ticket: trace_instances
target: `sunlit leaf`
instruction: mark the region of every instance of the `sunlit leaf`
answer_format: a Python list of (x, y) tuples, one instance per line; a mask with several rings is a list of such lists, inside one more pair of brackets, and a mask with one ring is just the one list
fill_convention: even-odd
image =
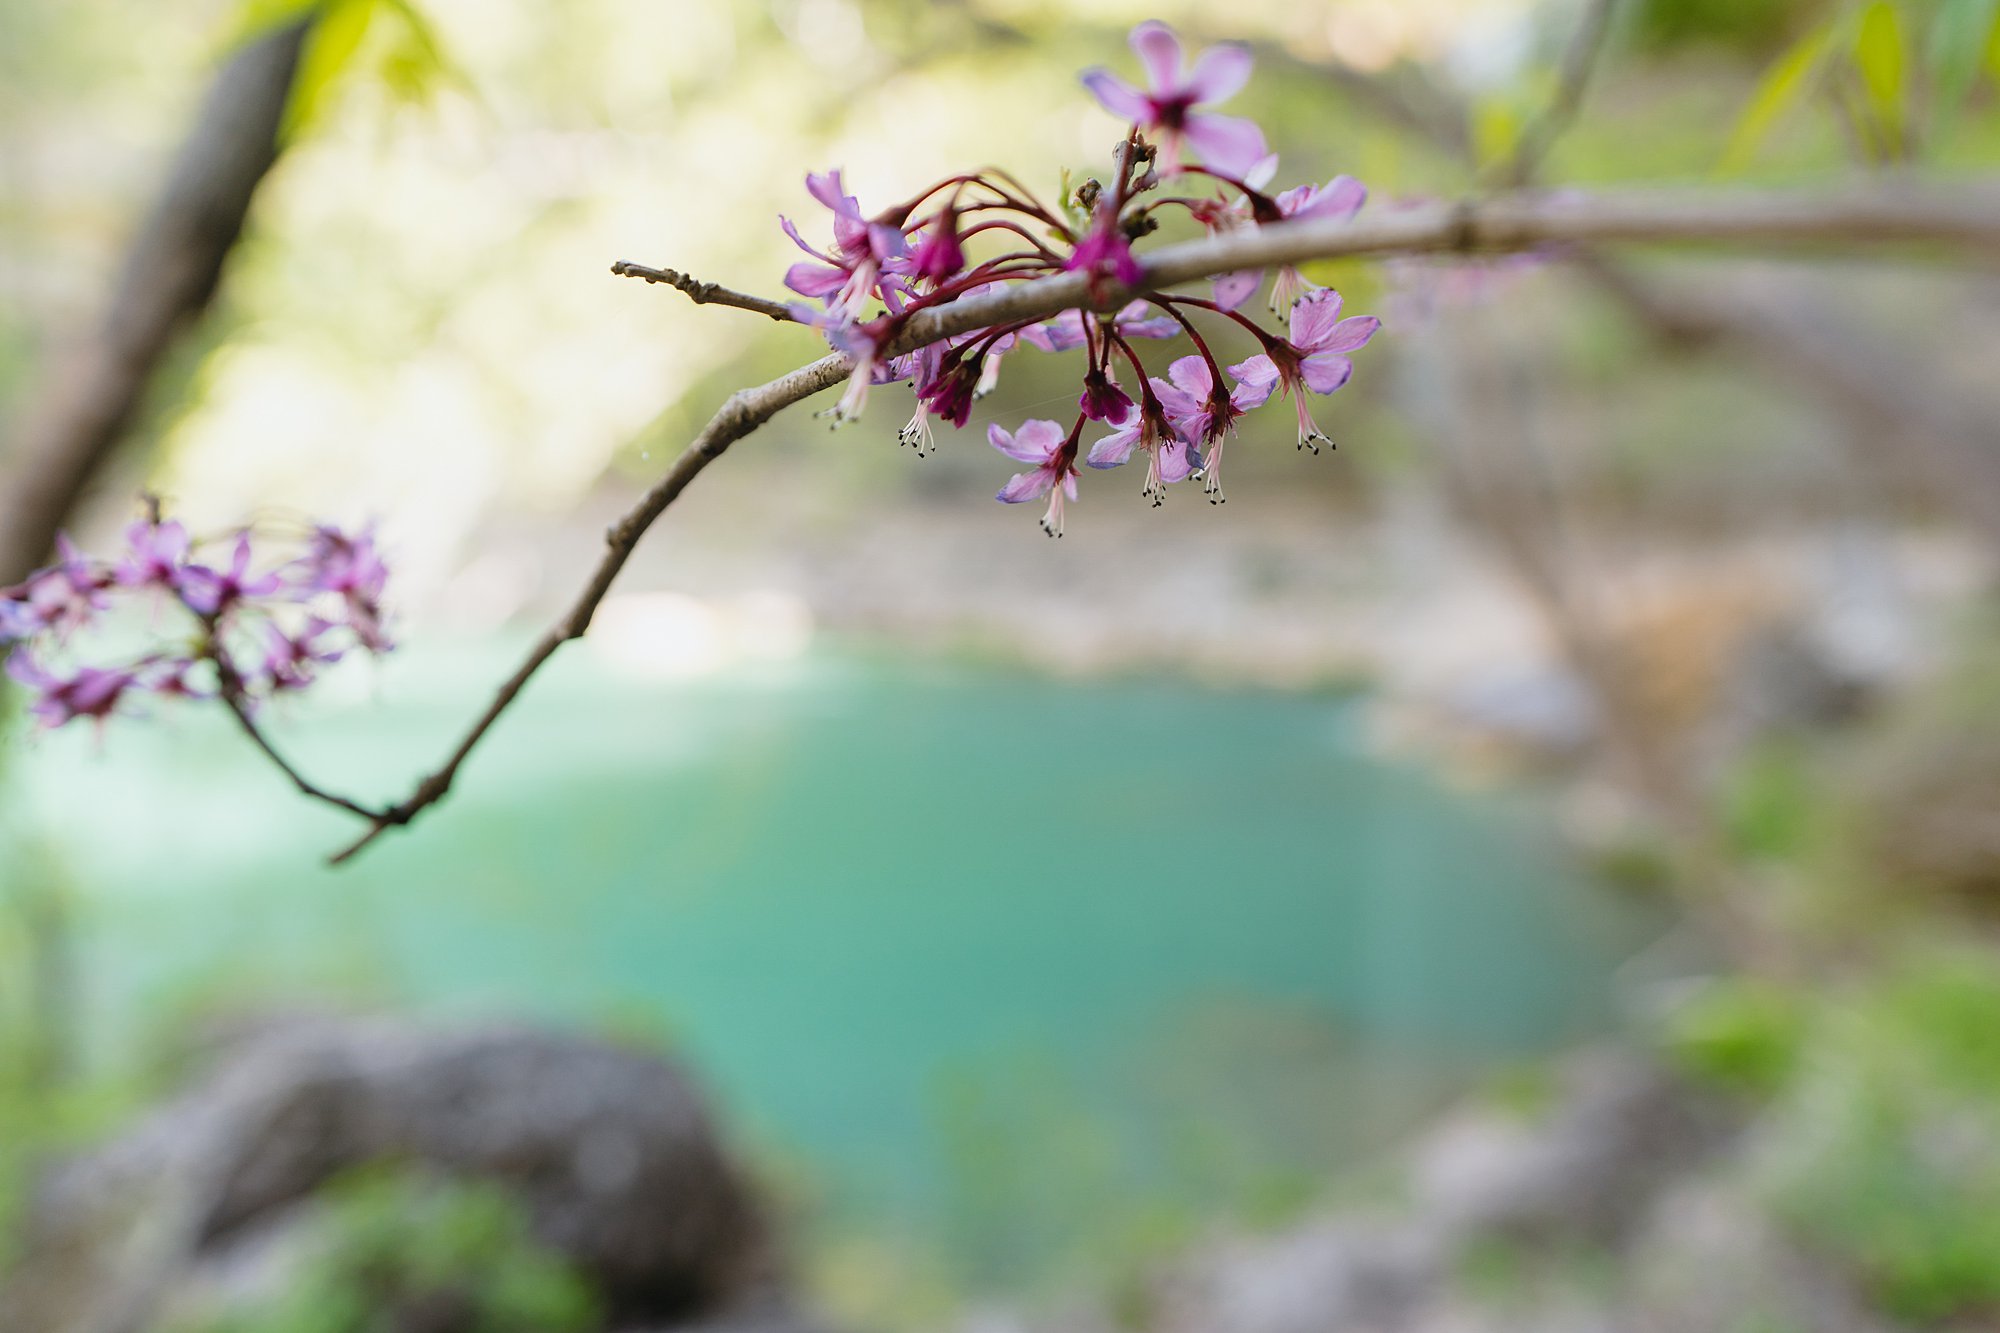
[(272, 29), (297, 21), (320, 7), (326, 0), (243, 0), (231, 18), (229, 46), (233, 47), (261, 36)]
[(325, 0), (305, 47), (280, 133), (287, 140), (315, 123), (331, 101), (332, 94), (341, 77), (351, 67), (377, 10), (377, 0)]
[(1831, 22), (1808, 33), (1784, 53), (1763, 76), (1752, 99), (1736, 125), (1717, 169), (1721, 174), (1733, 174), (1747, 167), (1779, 119), (1804, 97), (1841, 34), (1841, 26)]
[(380, 0), (381, 6), (399, 20), (397, 38), (384, 60), (383, 74), (392, 91), (406, 101), (425, 101), (446, 83), (470, 88), (469, 82), (450, 60), (429, 19), (409, 0)]
[(2000, 21), (1996, 21), (1989, 29), (1985, 49), (1985, 62), (1988, 78), (2000, 83)]
[(1852, 50), (1873, 117), (1892, 143), (1899, 144), (1904, 141), (1904, 95), (1908, 74), (1908, 50), (1901, 17), (1891, 0), (1876, 0), (1863, 11)]
[(1508, 101), (1488, 100), (1477, 106), (1472, 121), (1473, 139), (1477, 160), (1483, 164), (1501, 162), (1513, 153), (1522, 129), (1522, 118)]

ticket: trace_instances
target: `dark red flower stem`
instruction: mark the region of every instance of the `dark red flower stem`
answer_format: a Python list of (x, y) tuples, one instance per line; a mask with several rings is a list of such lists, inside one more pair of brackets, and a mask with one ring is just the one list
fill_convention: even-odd
[(1158, 307), (1181, 326), (1195, 345), (1210, 369), (1212, 385), (1211, 399), (1219, 395), (1225, 402), (1228, 397), (1226, 386), (1227, 381), (1222, 369), (1207, 344), (1193, 324), (1175, 308), (1176, 299), (1150, 294), (1143, 299)]
[(1223, 308), (1218, 303), (1202, 298), (1180, 296), (1171, 298), (1175, 303), (1205, 309), (1229, 318), (1258, 338), (1267, 353), (1279, 348), (1290, 350), (1286, 340), (1270, 333), (1239, 312)]

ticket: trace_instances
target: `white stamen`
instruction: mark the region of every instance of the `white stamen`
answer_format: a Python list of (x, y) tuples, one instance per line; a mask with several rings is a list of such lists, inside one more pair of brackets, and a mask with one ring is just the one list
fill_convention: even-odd
[(915, 448), (918, 458), (925, 457), (936, 448), (934, 435), (929, 424), (930, 415), (927, 403), (920, 400), (912, 417), (899, 431), (900, 443)]
[(1049, 506), (1041, 521), (1042, 528), (1051, 538), (1060, 538), (1063, 534), (1063, 512), (1065, 495), (1063, 487), (1059, 481), (1051, 490)]

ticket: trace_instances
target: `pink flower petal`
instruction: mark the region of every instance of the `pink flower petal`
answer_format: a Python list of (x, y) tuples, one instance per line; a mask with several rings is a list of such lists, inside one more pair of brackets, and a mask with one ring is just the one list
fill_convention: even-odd
[(821, 298), (836, 292), (845, 284), (847, 276), (842, 270), (814, 263), (802, 262), (789, 267), (783, 281), (789, 289), (807, 297)]
[(1229, 374), (1241, 384), (1259, 387), (1266, 391), (1266, 396), (1277, 385), (1280, 375), (1269, 355), (1259, 354), (1228, 368)]
[(1366, 345), (1380, 327), (1380, 319), (1370, 316), (1356, 316), (1340, 321), (1318, 346), (1318, 351), (1343, 353), (1355, 351)]
[(1198, 103), (1217, 103), (1225, 101), (1241, 89), (1249, 79), (1254, 61), (1248, 49), (1236, 43), (1225, 43), (1210, 48), (1197, 59), (1184, 89)]
[(1158, 21), (1147, 21), (1136, 26), (1129, 35), (1129, 44), (1147, 71), (1151, 91), (1156, 94), (1170, 95), (1180, 92), (1182, 85), (1183, 55), (1179, 39), (1167, 25)]
[(1342, 387), (1352, 375), (1352, 363), (1345, 355), (1331, 352), (1321, 352), (1305, 358), (1302, 369), (1305, 382), (1315, 393), (1330, 394)]
[(1314, 202), (1312, 216), (1327, 217), (1346, 217), (1354, 215), (1365, 203), (1368, 194), (1366, 186), (1351, 176), (1342, 175), (1337, 177), (1324, 188)]
[(1066, 431), (1057, 421), (1043, 419), (1032, 419), (1023, 423), (1016, 435), (1016, 441), (1025, 447), (1031, 447), (1037, 451), (1035, 456), (1038, 461), (1048, 459), (1066, 439)]
[(1087, 463), (1091, 468), (1106, 469), (1122, 465), (1128, 461), (1139, 437), (1139, 426), (1135, 423), (1101, 439), (1092, 446), (1086, 458)]
[(1201, 409), (1202, 399), (1206, 397), (1206, 390), (1198, 397), (1167, 381), (1154, 377), (1149, 381), (1155, 392), (1155, 396), (1170, 419), (1176, 420), (1197, 414)]
[(1233, 311), (1250, 299), (1262, 284), (1264, 270), (1247, 270), (1221, 276), (1215, 279), (1213, 285), (1215, 302), (1225, 310)]
[(1104, 69), (1091, 69), (1082, 76), (1083, 84), (1111, 114), (1127, 121), (1146, 122), (1152, 118), (1152, 107), (1147, 98), (1133, 86)]
[(996, 422), (988, 426), (988, 441), (991, 446), (1005, 455), (1018, 461), (1034, 464), (1044, 463), (1056, 446), (1060, 445), (1064, 437), (1061, 427), (1052, 421), (1031, 420), (1023, 424), (1018, 432), (1010, 433)]
[(1158, 451), (1158, 463), (1161, 480), (1169, 484), (1181, 482), (1191, 475), (1195, 467), (1195, 451), (1183, 440), (1176, 439), (1162, 442)]
[(1247, 412), (1262, 406), (1269, 401), (1275, 389), (1275, 382), (1265, 383), (1251, 383), (1239, 382), (1230, 391), (1230, 403), (1241, 412)]
[(781, 226), (786, 233), (803, 251), (825, 263), (833, 263), (830, 257), (804, 241), (793, 223), (785, 215), (780, 215)]
[(1042, 350), (1053, 352), (1065, 352), (1082, 346), (1087, 342), (1082, 312), (1072, 310), (1065, 312), (1042, 324), (1021, 331), (1021, 339)]
[(1246, 119), (1209, 114), (1190, 114), (1186, 120), (1185, 137), (1211, 167), (1238, 177), (1267, 155), (1268, 151), (1263, 133), (1255, 123)]
[(824, 173), (809, 173), (806, 179), (807, 190), (817, 201), (837, 214), (859, 215), (858, 204), (844, 193), (840, 168)]
[(1168, 374), (1172, 384), (1196, 400), (1204, 400), (1213, 392), (1214, 382), (1206, 359), (1195, 353), (1175, 360), (1170, 366)]
[(1052, 470), (1045, 468), (1037, 468), (1031, 471), (1014, 475), (995, 496), (998, 501), (1009, 504), (1020, 503), (1037, 498), (1048, 493), (1054, 482)]
[(1292, 307), (1289, 319), (1290, 342), (1296, 348), (1308, 352), (1322, 349), (1324, 340), (1331, 335), (1338, 322), (1343, 302), (1339, 293), (1331, 288), (1306, 295)]

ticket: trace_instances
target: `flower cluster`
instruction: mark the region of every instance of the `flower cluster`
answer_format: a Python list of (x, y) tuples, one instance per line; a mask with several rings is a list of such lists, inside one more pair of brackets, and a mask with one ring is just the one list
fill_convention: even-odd
[[(1255, 123), (1211, 111), (1248, 83), (1252, 58), (1240, 45), (1218, 45), (1189, 63), (1175, 34), (1163, 23), (1135, 27), (1129, 40), (1147, 75), (1142, 89), (1101, 68), (1084, 73), (1083, 83), (1106, 109), (1130, 122), (1107, 184), (1091, 178), (1051, 209), (1011, 175), (995, 169), (950, 176), (902, 203), (871, 215), (846, 191), (839, 170), (807, 177), (810, 195), (832, 213), (832, 246), (815, 249), (785, 217), (783, 229), (810, 257), (787, 272), (788, 288), (821, 304), (794, 303), (793, 315), (820, 328), (834, 348), (853, 357), (853, 373), (831, 416), (835, 426), (858, 417), (874, 384), (910, 381), (918, 403), (900, 438), (924, 456), (934, 445), (932, 418), (963, 428), (974, 400), (992, 388), (1003, 356), (1021, 344), (1047, 352), (1084, 351), (1086, 362), (1073, 423), (1034, 419), (1011, 431), (993, 424), (987, 438), (1000, 453), (1030, 466), (998, 492), (1005, 504), (1049, 497), (1042, 527), (1060, 537), (1065, 501), (1076, 497), (1079, 465), (1112, 469), (1142, 452), (1148, 465), (1142, 494), (1157, 506), (1177, 482), (1199, 477), (1211, 503), (1222, 503), (1222, 453), (1244, 415), (1282, 394), (1294, 401), (1300, 450), (1332, 444), (1314, 420), (1308, 396), (1332, 394), (1352, 375), (1350, 357), (1380, 326), (1374, 317), (1341, 317), (1341, 296), (1284, 267), (1272, 285), (1270, 308), (1289, 322), (1285, 333), (1271, 332), (1240, 311), (1266, 278), (1261, 270), (1222, 275), (1207, 298), (1148, 291), (1133, 246), (1175, 210), (1212, 234), (1306, 219), (1352, 218), (1367, 191), (1349, 176), (1268, 195), (1278, 164)], [(1062, 271), (1084, 272), (1109, 311), (1121, 296), (1137, 297), (1111, 314), (1074, 310), (1049, 321), (999, 324), (898, 355), (894, 347), (915, 312)], [(1155, 378), (1140, 359), (1134, 341), (1185, 337), (1194, 347)], [(1201, 330), (1223, 326), (1256, 342), (1255, 353), (1226, 368)]]
[[(314, 526), (276, 559), (261, 549), (271, 543), (246, 531), (198, 544), (179, 521), (164, 519), (155, 511), (128, 528), (123, 550), (113, 559), (94, 559), (81, 553), (66, 536), (59, 539), (59, 561), (0, 594), (0, 645), (9, 674), (34, 692), (29, 712), (46, 728), (87, 717), (100, 724), (144, 696), (221, 700), (240, 710), (311, 684), (325, 667), (354, 651), (388, 651), (382, 600), (388, 574), (371, 532)], [(144, 652), (120, 652), (122, 607), (151, 615)]]

